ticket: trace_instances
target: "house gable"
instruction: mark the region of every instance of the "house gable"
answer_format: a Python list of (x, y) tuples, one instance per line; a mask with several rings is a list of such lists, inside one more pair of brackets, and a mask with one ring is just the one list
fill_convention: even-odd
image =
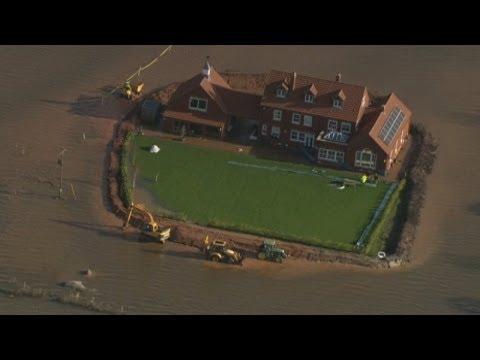
[(397, 96), (392, 92), (387, 98), (384, 104), (380, 105), (382, 108), (378, 113), (378, 117), (369, 132), (369, 136), (379, 145), (386, 154), (390, 154), (391, 151), (395, 146), (397, 140), (401, 135), (403, 129), (409, 126), (411, 116), (411, 112)]

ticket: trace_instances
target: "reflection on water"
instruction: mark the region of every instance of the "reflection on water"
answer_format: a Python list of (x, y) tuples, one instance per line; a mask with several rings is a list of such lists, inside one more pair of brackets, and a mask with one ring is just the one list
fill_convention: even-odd
[[(50, 291), (61, 281), (81, 280), (96, 291), (101, 301), (122, 305), (127, 313), (257, 314), (286, 313), (302, 314), (333, 313), (349, 314), (356, 313), (480, 313), (479, 267), (480, 205), (477, 198), (480, 167), (478, 162), (480, 126), (479, 120), (480, 47), (367, 46), (363, 47), (321, 46), (293, 47), (174, 47), (172, 54), (140, 75), (148, 90), (167, 83), (184, 79), (198, 72), (207, 54), (218, 69), (234, 68), (247, 72), (263, 72), (274, 67), (332, 79), (340, 70), (345, 81), (364, 84), (372, 90), (395, 91), (412, 109), (415, 120), (427, 125), (440, 142), (439, 156), (430, 183), (414, 250), (417, 264), (409, 269), (397, 271), (375, 271), (335, 265), (289, 261), (281, 266), (248, 258), (242, 268), (206, 262), (200, 252), (169, 243), (165, 245), (137, 242), (135, 232), (121, 233), (122, 221), (111, 214), (103, 196), (105, 153), (114, 125), (128, 104), (114, 96), (108, 99), (104, 108), (98, 105), (104, 90), (121, 84), (125, 77), (162, 47), (130, 46), (19, 46), (0, 47), (1, 80), (0, 95), (0, 204), (0, 278), (14, 277)], [(64, 306), (34, 299), (9, 299), (0, 294), (0, 313), (68, 313)], [(64, 200), (56, 199), (59, 183), (58, 152), (67, 146), (64, 165)], [(95, 277), (84, 279), (78, 270), (88, 268), (94, 271)], [(150, 201), (144, 193), (137, 192), (140, 201)], [(73, 184), (77, 199), (69, 189)], [(71, 313), (83, 313), (72, 308)]]

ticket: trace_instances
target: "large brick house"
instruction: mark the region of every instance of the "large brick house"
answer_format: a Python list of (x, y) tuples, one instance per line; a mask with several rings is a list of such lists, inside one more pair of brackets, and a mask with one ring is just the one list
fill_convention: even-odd
[(342, 83), (339, 74), (336, 81), (329, 81), (280, 71), (272, 70), (266, 85), (261, 103), (261, 133), (264, 139), (276, 138), (278, 143), (292, 146), (299, 145), (314, 149), (319, 162), (325, 164), (334, 164), (354, 169), (367, 169), (384, 174), (388, 171), (403, 145), (408, 134), (411, 115), (410, 111), (394, 93), (386, 97), (371, 99), (366, 87)]
[(322, 164), (358, 170), (370, 170), (383, 174), (387, 173), (407, 138), (410, 124), (411, 112), (394, 93), (384, 97), (370, 97), (366, 87), (343, 83), (338, 75), (335, 82), (276, 70), (271, 71), (264, 90), (263, 97), (236, 91), (207, 63), (201, 73), (180, 85), (171, 100), (164, 115), (163, 129), (169, 131), (178, 133), (181, 126), (186, 126), (190, 131), (214, 135), (224, 140), (226, 132), (237, 119), (253, 119), (257, 121), (260, 140), (264, 142), (291, 148), (300, 147), (314, 154), (315, 159)]
[(186, 134), (207, 135), (224, 139), (229, 128), (239, 119), (257, 120), (259, 117), (261, 96), (238, 91), (232, 88), (212, 66), (207, 61), (201, 73), (181, 84), (172, 96), (164, 113), (162, 127), (165, 131), (180, 133), (183, 127)]

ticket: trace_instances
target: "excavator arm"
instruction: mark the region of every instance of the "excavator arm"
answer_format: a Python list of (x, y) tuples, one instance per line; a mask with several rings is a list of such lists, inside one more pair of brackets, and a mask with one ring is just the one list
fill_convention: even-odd
[(124, 229), (128, 227), (131, 217), (134, 211), (139, 214), (143, 216), (148, 222), (150, 224), (155, 224), (155, 221), (152, 214), (150, 212), (143, 204), (132, 204), (130, 207), (129, 213), (128, 214), (127, 219), (123, 227)]

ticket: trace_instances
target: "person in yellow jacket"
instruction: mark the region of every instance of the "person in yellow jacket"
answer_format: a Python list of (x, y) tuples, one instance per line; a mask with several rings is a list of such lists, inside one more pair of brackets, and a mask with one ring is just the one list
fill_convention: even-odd
[(124, 86), (125, 94), (129, 100), (132, 96), (132, 89), (130, 81), (126, 81)]
[(362, 185), (363, 184), (365, 184), (367, 182), (368, 178), (366, 174), (364, 174), (361, 178)]

